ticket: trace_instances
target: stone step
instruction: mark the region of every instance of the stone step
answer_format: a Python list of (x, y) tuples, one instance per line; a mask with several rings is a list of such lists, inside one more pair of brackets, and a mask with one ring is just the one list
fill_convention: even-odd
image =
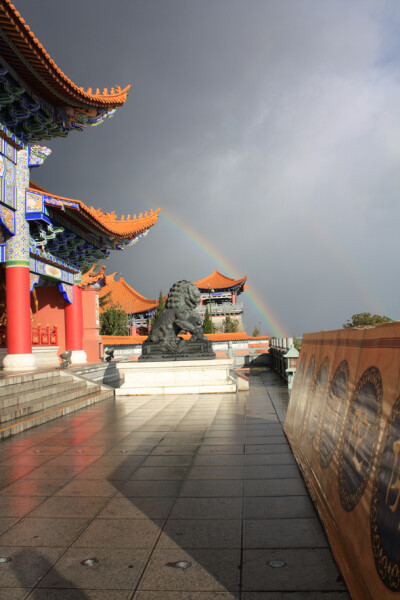
[(57, 389), (57, 395), (62, 394), (74, 389), (86, 388), (85, 382), (77, 381), (72, 377), (65, 377), (67, 378), (48, 379), (48, 384), (44, 387), (31, 386), (31, 388), (26, 388), (20, 391), (13, 389), (9, 395), (0, 396), (0, 411), (11, 407), (18, 404), (29, 402), (33, 402), (37, 400), (45, 400), (46, 398), (54, 395), (54, 390)]
[(113, 387), (118, 387), (122, 380), (119, 370), (118, 370), (115, 362), (104, 362), (100, 363), (96, 363), (84, 365), (80, 365), (79, 367), (72, 367), (67, 370), (82, 377), (98, 384), (107, 385)]
[(60, 390), (60, 385), (53, 387), (53, 392), (47, 396), (30, 399), (25, 399), (25, 395), (19, 397), (17, 402), (10, 406), (0, 409), (0, 424), (15, 419), (21, 418), (41, 411), (50, 409), (66, 402), (71, 402), (89, 394), (101, 392), (100, 387), (92, 384), (89, 388), (84, 381), (69, 382), (69, 389), (64, 390)]
[(72, 381), (72, 375), (56, 370), (50, 370), (48, 371), (42, 371), (19, 375), (8, 375), (0, 379), (0, 398), (6, 396), (14, 395), (17, 396), (28, 391), (42, 389), (56, 385), (60, 382), (60, 377), (63, 377), (63, 381), (68, 380)]
[(4, 439), (11, 436), (22, 432), (32, 427), (40, 425), (59, 417), (101, 401), (114, 397), (114, 390), (103, 390), (92, 392), (92, 387), (88, 392), (79, 398), (74, 400), (65, 401), (50, 409), (45, 409), (23, 418), (17, 418), (0, 427), (0, 439)]

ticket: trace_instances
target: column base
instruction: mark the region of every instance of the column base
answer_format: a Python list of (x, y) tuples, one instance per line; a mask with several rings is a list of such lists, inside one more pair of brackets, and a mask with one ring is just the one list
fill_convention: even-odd
[(3, 362), (3, 371), (31, 371), (37, 369), (36, 361), (32, 353), (27, 354), (8, 354), (4, 357)]
[(71, 364), (76, 364), (87, 363), (87, 356), (85, 351), (81, 350), (79, 351), (72, 351), (71, 358)]

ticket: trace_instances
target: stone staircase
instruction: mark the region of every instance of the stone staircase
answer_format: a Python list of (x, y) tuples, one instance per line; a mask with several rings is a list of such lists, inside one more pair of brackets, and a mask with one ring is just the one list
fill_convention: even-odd
[(119, 387), (123, 380), (117, 367), (117, 362), (103, 362), (101, 363), (90, 363), (79, 365), (75, 367), (69, 367), (67, 372), (71, 372), (82, 377), (100, 385), (106, 385), (114, 388)]
[(76, 373), (74, 369), (62, 370), (53, 370), (3, 376), (0, 380), (0, 440), (69, 413), (114, 396), (114, 389), (107, 387), (100, 382), (96, 383)]

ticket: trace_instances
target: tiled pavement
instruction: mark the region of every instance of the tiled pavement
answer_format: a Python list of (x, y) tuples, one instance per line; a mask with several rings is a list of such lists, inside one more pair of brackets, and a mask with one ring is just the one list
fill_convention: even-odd
[[(281, 428), (288, 394), (276, 375), (269, 372), (251, 378), (250, 393), (167, 397), (120, 397), (115, 401), (107, 401), (62, 418), (0, 443), (0, 557), (12, 560), (0, 563), (0, 600), (34, 599), (39, 600), (224, 600), (344, 600), (349, 598), (335, 565), (323, 531)], [(86, 559), (95, 559), (91, 566), (82, 564)]]

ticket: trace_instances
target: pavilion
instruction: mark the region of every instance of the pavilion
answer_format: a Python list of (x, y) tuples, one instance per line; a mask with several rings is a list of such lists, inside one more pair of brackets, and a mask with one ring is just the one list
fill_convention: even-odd
[(245, 291), (246, 287), (247, 276), (237, 279), (230, 278), (216, 270), (213, 273), (203, 279), (194, 282), (201, 293), (201, 303), (197, 310), (204, 317), (207, 307), (212, 320), (214, 331), (221, 331), (226, 317), (230, 317), (233, 321), (237, 322), (239, 332), (244, 332), (243, 317), (243, 304), (237, 302), (238, 296)]

